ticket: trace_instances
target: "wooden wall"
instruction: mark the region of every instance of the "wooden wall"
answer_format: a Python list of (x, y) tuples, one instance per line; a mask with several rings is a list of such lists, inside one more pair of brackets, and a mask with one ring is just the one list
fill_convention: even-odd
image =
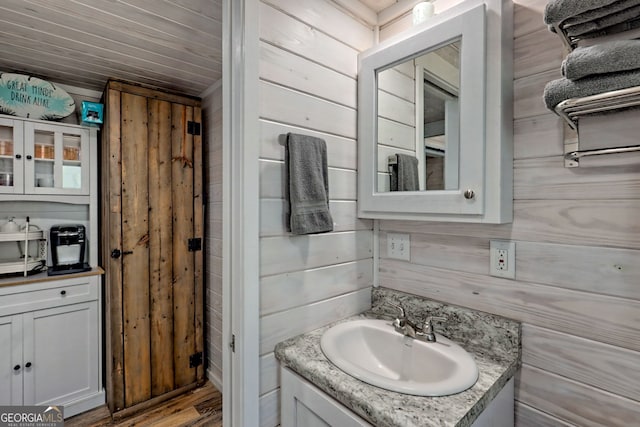
[[(369, 308), (373, 269), (372, 264), (373, 243), (372, 222), (356, 219), (356, 88), (357, 54), (372, 45), (373, 35), (372, 30), (339, 9), (332, 0), (265, 0), (260, 3), (260, 199), (260, 287), (261, 291), (260, 370), (260, 415), (262, 427), (272, 427), (279, 424), (279, 389), (278, 366), (273, 354), (274, 345), (283, 340)], [(329, 171), (330, 208), (335, 224), (335, 232), (306, 236), (292, 236), (285, 228), (285, 203), (283, 193), (284, 141), (288, 131), (321, 137), (327, 142)]]
[(206, 91), (202, 100), (205, 146), (205, 165), (207, 189), (206, 228), (206, 241), (205, 246), (207, 263), (206, 268), (206, 285), (205, 297), (207, 349), (207, 376), (218, 389), (222, 392), (222, 244), (222, 84), (218, 82)]
[[(544, 108), (542, 94), (545, 83), (559, 77), (560, 63), (565, 53), (558, 38), (547, 31), (541, 19), (546, 0), (515, 0), (514, 199), (514, 219), (512, 224), (492, 225), (389, 221), (380, 221), (380, 285), (517, 319), (523, 322), (523, 365), (517, 380), (516, 401), (518, 427), (563, 426), (636, 426), (640, 417), (640, 190), (640, 164), (572, 169), (563, 168), (563, 133), (561, 120)], [(516, 240), (516, 281), (491, 277), (489, 273), (489, 239)], [(411, 263), (386, 258), (386, 232), (411, 233)]]

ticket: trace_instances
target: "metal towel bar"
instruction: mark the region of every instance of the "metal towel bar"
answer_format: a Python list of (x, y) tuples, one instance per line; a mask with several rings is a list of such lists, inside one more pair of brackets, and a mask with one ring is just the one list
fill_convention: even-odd
[(572, 151), (565, 154), (564, 159), (570, 161), (579, 161), (580, 158), (585, 157), (598, 155), (613, 154), (623, 153), (634, 152), (640, 151), (640, 146), (633, 146), (629, 147), (618, 147), (602, 149), (598, 149), (577, 151)]

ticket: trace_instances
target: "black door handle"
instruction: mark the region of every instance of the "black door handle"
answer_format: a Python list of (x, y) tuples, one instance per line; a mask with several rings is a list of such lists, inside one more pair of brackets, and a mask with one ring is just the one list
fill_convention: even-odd
[(119, 258), (122, 254), (123, 255), (133, 254), (133, 251), (122, 251), (119, 249), (113, 249), (111, 252), (111, 257), (115, 259)]

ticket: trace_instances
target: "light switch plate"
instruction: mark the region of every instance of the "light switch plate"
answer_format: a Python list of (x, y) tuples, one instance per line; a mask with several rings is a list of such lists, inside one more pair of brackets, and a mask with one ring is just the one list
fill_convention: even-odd
[(410, 234), (391, 233), (387, 233), (387, 254), (388, 258), (398, 259), (408, 261), (410, 261)]

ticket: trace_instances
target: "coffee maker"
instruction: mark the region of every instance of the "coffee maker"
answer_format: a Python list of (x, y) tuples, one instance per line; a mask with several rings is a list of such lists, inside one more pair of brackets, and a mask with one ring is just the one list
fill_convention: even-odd
[(85, 227), (80, 224), (75, 224), (71, 225), (55, 225), (50, 228), (50, 243), (52, 259), (52, 266), (48, 268), (48, 275), (57, 275), (82, 272), (90, 270), (91, 268), (88, 263), (84, 262), (85, 257), (86, 239), (86, 234)]

